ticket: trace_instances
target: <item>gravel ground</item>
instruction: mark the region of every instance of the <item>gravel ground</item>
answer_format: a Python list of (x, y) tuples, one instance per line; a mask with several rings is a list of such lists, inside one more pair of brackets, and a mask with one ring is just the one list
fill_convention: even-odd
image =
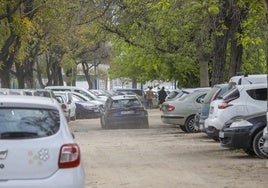
[(160, 118), (161, 112), (157, 109), (149, 110), (149, 117), (150, 129), (128, 129), (106, 130), (101, 129), (99, 119), (76, 120), (70, 123), (70, 128), (74, 132), (76, 141), (81, 146), (82, 158), (85, 167), (86, 177), (85, 188), (185, 188), (215, 188), (267, 188), (268, 184), (268, 160), (261, 159), (254, 157), (250, 157), (240, 150), (230, 150), (221, 147), (219, 143), (209, 138), (203, 133), (186, 134), (176, 127), (162, 123)]

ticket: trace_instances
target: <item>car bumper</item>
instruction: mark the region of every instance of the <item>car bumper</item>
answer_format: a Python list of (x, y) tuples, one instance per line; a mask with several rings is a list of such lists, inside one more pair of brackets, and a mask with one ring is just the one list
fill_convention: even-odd
[(219, 131), (222, 129), (223, 125), (222, 122), (221, 124), (217, 118), (208, 118), (203, 122), (205, 122), (204, 125), (206, 134), (210, 137), (214, 139), (218, 139), (219, 135)]
[(61, 187), (68, 188), (84, 188), (84, 182), (85, 178), (84, 169), (80, 166), (76, 168), (65, 169), (61, 169), (59, 170), (54, 174), (46, 178), (41, 179), (37, 179), (31, 180), (32, 179), (20, 180), (22, 179), (14, 180), (0, 180), (0, 187), (11, 188), (40, 188), (57, 188)]
[(224, 122), (217, 118), (208, 118), (204, 120), (205, 124), (205, 128), (207, 129), (209, 127), (215, 127), (215, 129), (220, 130), (223, 128), (225, 122)]
[(132, 116), (124, 117), (118, 116), (120, 117), (110, 117), (106, 118), (106, 124), (108, 124), (108, 128), (135, 128), (144, 127), (145, 124), (148, 124), (148, 116)]
[(180, 125), (184, 125), (185, 123), (185, 117), (181, 116), (171, 116), (161, 115), (161, 119), (163, 123), (168, 124)]
[(250, 129), (251, 131), (252, 127), (244, 127), (242, 128), (227, 128), (222, 131), (219, 132), (219, 137), (221, 144), (222, 147), (240, 149), (247, 149), (251, 147), (250, 142), (251, 142)]
[(216, 140), (220, 139), (219, 138), (219, 131), (221, 131), (215, 128), (216, 127), (209, 126), (209, 127), (205, 129), (206, 134), (211, 138), (215, 139)]

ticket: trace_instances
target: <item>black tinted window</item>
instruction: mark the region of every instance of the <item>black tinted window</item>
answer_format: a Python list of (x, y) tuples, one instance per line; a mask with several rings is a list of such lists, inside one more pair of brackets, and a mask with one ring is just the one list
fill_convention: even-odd
[(247, 92), (250, 97), (256, 100), (263, 100), (263, 101), (267, 100), (267, 88), (263, 88), (259, 89), (255, 89), (249, 90)]
[(60, 124), (60, 119), (59, 114), (57, 110), (39, 109), (30, 109), (8, 108), (0, 108), (0, 139), (15, 139), (36, 138), (49, 136), (55, 134), (59, 130)]
[(114, 100), (112, 103), (112, 108), (116, 108), (127, 107), (139, 106), (142, 104), (138, 101), (140, 100), (134, 99), (123, 99), (121, 100)]

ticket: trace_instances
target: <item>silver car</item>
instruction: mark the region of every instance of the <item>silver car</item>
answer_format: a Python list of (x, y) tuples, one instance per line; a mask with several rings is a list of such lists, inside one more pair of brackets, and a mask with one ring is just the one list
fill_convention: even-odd
[(194, 124), (194, 119), (196, 114), (200, 109), (202, 100), (211, 88), (206, 88), (208, 89), (203, 89), (197, 90), (180, 98), (177, 100), (164, 102), (162, 107), (162, 111), (163, 113), (161, 117), (163, 123), (170, 124), (179, 125), (184, 132), (196, 132), (196, 130)]

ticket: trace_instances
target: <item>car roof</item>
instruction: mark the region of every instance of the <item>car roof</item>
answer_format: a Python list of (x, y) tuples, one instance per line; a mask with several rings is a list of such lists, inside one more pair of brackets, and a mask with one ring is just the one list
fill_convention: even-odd
[(60, 107), (55, 99), (51, 98), (35, 96), (25, 96), (19, 95), (21, 96), (15, 95), (4, 95), (0, 97), (0, 107), (4, 106), (7, 107), (25, 107), (42, 108), (59, 109)]
[(242, 89), (243, 88), (247, 89), (256, 88), (265, 88), (266, 87), (267, 89), (267, 83), (254, 83), (256, 84), (252, 84), (238, 85), (234, 86), (240, 89), (241, 88)]

